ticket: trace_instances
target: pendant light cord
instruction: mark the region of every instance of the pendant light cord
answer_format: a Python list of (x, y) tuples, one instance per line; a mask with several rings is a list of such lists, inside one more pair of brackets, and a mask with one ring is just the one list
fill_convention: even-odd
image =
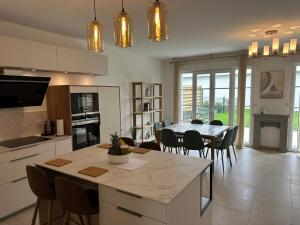
[(94, 1), (94, 11), (95, 21), (96, 19), (96, 5), (95, 0)]
[(123, 0), (122, 1), (122, 12), (126, 11), (124, 9), (124, 4)]

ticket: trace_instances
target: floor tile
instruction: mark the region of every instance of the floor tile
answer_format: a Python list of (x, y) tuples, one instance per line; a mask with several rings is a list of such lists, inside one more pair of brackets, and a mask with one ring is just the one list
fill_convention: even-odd
[(291, 224), (276, 221), (272, 219), (270, 219), (260, 216), (253, 214), (250, 219), (250, 221), (248, 225), (289, 225)]
[(213, 225), (248, 225), (250, 218), (250, 214), (240, 211), (231, 209), (229, 208), (218, 206), (215, 209), (212, 220), (213, 220)]
[(293, 223), (291, 224), (296, 225), (300, 225), (300, 210), (293, 209), (292, 214), (292, 221)]

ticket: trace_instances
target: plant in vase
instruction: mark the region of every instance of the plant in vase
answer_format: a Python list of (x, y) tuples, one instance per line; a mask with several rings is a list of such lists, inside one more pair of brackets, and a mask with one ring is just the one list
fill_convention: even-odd
[(126, 146), (121, 139), (120, 141), (118, 134), (116, 132), (115, 134), (111, 134), (111, 141), (112, 147), (109, 148), (108, 153), (108, 158), (111, 163), (122, 164), (120, 163), (125, 163), (129, 162), (132, 157), (132, 153), (127, 144)]

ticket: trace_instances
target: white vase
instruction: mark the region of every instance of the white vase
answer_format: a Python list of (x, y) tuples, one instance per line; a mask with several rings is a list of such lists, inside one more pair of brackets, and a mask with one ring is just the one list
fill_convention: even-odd
[(132, 156), (132, 153), (128, 153), (130, 154), (122, 155), (114, 155), (108, 154), (108, 159), (111, 163), (116, 164), (122, 164), (127, 163), (131, 160)]

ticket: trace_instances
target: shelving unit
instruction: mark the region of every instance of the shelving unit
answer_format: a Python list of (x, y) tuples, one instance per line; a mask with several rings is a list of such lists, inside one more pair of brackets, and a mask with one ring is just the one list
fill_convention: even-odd
[(154, 127), (154, 123), (157, 122), (162, 121), (162, 112), (163, 114), (162, 105), (163, 98), (162, 93), (162, 83), (140, 82), (132, 82), (132, 106), (133, 124), (133, 128), (136, 133), (137, 138), (136, 142), (138, 143), (155, 140)]

